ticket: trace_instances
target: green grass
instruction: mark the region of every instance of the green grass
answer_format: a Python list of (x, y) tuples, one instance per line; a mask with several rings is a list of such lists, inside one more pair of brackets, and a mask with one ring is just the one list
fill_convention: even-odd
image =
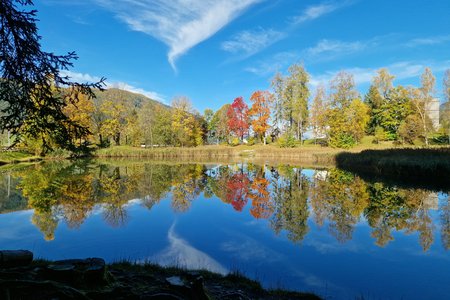
[(16, 151), (4, 151), (0, 152), (0, 165), (5, 164), (36, 161), (40, 159), (40, 158), (31, 154), (26, 152)]

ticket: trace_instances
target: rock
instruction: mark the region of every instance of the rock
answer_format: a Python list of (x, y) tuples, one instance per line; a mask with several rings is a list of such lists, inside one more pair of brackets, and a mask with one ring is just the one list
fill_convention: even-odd
[(26, 266), (30, 264), (32, 262), (33, 258), (33, 254), (31, 251), (25, 250), (1, 250), (0, 253), (0, 267), (13, 267)]
[(75, 259), (56, 261), (46, 267), (43, 276), (49, 279), (77, 284), (91, 285), (105, 282), (106, 265), (104, 260), (100, 258), (89, 258), (87, 259)]
[(188, 275), (186, 279), (182, 279), (182, 278), (178, 276), (174, 276), (166, 278), (166, 281), (170, 284), (172, 289), (179, 291), (182, 295), (188, 297), (187, 299), (203, 300), (207, 300), (210, 298), (206, 294), (204, 288), (203, 281), (203, 277), (199, 275), (195, 274), (186, 274)]
[(176, 276), (171, 276), (173, 277), (166, 278), (166, 281), (170, 284), (174, 286), (182, 287), (186, 287), (185, 283), (184, 283), (180, 277)]

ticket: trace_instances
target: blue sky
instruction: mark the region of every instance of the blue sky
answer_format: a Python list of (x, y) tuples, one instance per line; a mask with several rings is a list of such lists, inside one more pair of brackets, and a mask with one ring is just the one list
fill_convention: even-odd
[(169, 104), (173, 96), (188, 95), (196, 109), (202, 112), (206, 108), (217, 109), (239, 96), (248, 99), (253, 91), (269, 89), (271, 79), (277, 70), (285, 74), (288, 66), (294, 63), (302, 63), (311, 75), (311, 89), (321, 82), (326, 83), (340, 70), (346, 70), (354, 74), (359, 91), (365, 93), (376, 70), (386, 66), (396, 78), (395, 84), (418, 85), (425, 66), (430, 66), (437, 79), (437, 96), (442, 98), (442, 76), (446, 69), (450, 69), (450, 0), (356, 0), (326, 1), (290, 0), (34, 0), (40, 21), (38, 25), (44, 49), (59, 54), (75, 50), (80, 57), (68, 74), (75, 80), (91, 81), (103, 76), (107, 78), (109, 86), (116, 86), (152, 97)]

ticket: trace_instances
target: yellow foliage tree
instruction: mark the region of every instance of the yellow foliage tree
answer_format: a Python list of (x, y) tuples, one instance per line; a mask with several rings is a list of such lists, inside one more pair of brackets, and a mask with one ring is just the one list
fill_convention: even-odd
[(252, 102), (252, 106), (249, 112), (249, 116), (255, 118), (251, 122), (254, 131), (263, 139), (264, 145), (266, 144), (266, 135), (267, 131), (270, 127), (269, 123), (270, 113), (270, 108), (272, 104), (273, 100), (273, 96), (270, 92), (266, 91), (257, 91), (252, 94), (250, 101)]

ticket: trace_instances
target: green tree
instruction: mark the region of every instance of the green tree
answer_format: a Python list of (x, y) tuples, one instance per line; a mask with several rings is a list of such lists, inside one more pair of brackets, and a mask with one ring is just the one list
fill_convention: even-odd
[(175, 145), (175, 141), (174, 132), (172, 126), (172, 112), (167, 109), (158, 106), (155, 108), (154, 131), (153, 140), (157, 145), (162, 146)]
[(139, 111), (138, 116), (138, 124), (140, 131), (142, 134), (142, 139), (145, 144), (149, 145), (153, 148), (155, 144), (155, 134), (156, 112), (156, 108), (154, 104), (150, 102), (146, 102)]
[[(81, 94), (89, 98), (94, 97), (91, 88), (102, 88), (103, 79), (99, 82), (91, 84), (80, 84), (61, 74), (61, 70), (68, 70), (72, 65), (72, 61), (78, 57), (72, 52), (61, 56), (46, 52), (41, 49), (40, 38), (36, 24), (36, 10), (25, 10), (34, 3), (30, 0), (6, 0), (0, 2), (0, 59), (0, 98), (3, 102), (0, 118), (0, 129), (9, 131), (16, 137), (15, 144), (19, 141), (21, 136), (38, 137), (42, 140), (43, 155), (54, 145), (72, 150), (75, 146), (71, 143), (74, 136), (78, 137), (86, 134), (88, 129), (70, 119), (63, 111), (67, 104), (66, 100), (76, 105)], [(53, 139), (54, 143), (48, 143), (49, 138)]]
[(352, 146), (359, 142), (363, 136), (369, 119), (368, 112), (368, 108), (359, 98), (359, 96), (355, 89), (354, 79), (352, 75), (344, 72), (339, 72), (331, 82), (330, 106), (327, 112), (327, 117), (329, 128), (329, 144), (334, 147), (347, 148)]
[(308, 101), (310, 94), (308, 86), (309, 79), (309, 75), (306, 70), (302, 65), (294, 64), (288, 68), (289, 75), (286, 79), (285, 89), (286, 105), (286, 111), (291, 129), (295, 125), (296, 136), (301, 142), (303, 139), (303, 135), (307, 128), (308, 116)]
[(381, 107), (384, 101), (383, 97), (380, 94), (376, 86), (372, 84), (369, 89), (365, 96), (364, 101), (367, 105), (369, 109), (369, 114), (370, 118), (368, 123), (367, 132), (369, 134), (374, 134), (376, 128), (382, 128), (381, 125), (382, 121), (379, 115), (382, 111)]
[(275, 76), (272, 81), (272, 86), (274, 90), (275, 99), (274, 104), (274, 122), (276, 127), (279, 128), (286, 126), (289, 133), (295, 134), (297, 139), (302, 140), (302, 137), (307, 128), (308, 116), (308, 101), (310, 94), (308, 86), (309, 79), (309, 75), (303, 66), (298, 64), (293, 64), (288, 69), (288, 75), (285, 77), (278, 73)]
[(210, 143), (212, 138), (216, 135), (217, 125), (213, 120), (214, 116), (214, 112), (212, 109), (206, 108), (203, 115), (206, 123), (207, 135), (207, 142)]

